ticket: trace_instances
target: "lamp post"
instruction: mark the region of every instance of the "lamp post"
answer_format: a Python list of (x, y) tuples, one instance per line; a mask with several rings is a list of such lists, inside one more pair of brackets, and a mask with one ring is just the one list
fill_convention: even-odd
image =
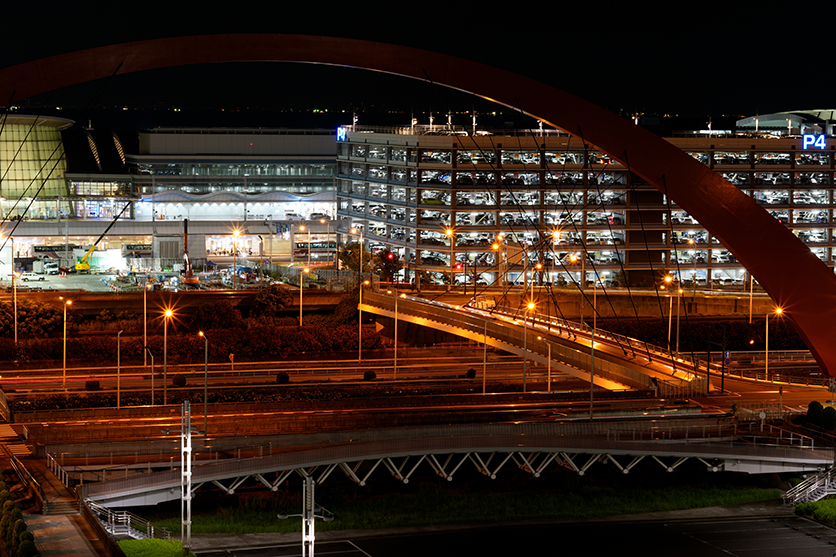
[(664, 278), (664, 284), (661, 288), (668, 288), (669, 294), (669, 316), (668, 331), (667, 340), (668, 350), (670, 353), (671, 347), (672, 320), (672, 305), (673, 299), (672, 294), (670, 291), (670, 286), (672, 286), (674, 279), (671, 275), (666, 275)]
[(304, 276), (305, 274), (310, 272), (310, 269), (306, 267), (300, 272), (299, 277), (300, 284), (299, 285), (300, 298), (299, 319), (299, 327), (303, 326), (303, 298)]
[(21, 274), (15, 270), (12, 274), (13, 289), (14, 323), (14, 343), (17, 344), (18, 340), (18, 319), (16, 287), (17, 285), (17, 280)]
[(448, 291), (452, 290), (454, 282), (455, 264), (454, 248), (456, 239), (455, 234), (455, 230), (452, 228), (447, 228), (445, 233), (450, 239), (450, 283), (448, 289)]
[(167, 406), (167, 328), (168, 322), (173, 313), (172, 309), (166, 309), (164, 313), (164, 386), (164, 395), (163, 404)]
[(208, 390), (208, 339), (203, 331), (199, 331), (199, 336), (203, 338), (205, 343), (204, 360), (204, 398), (203, 396), (204, 404), (204, 434), (208, 433), (207, 422), (207, 412)]
[[(327, 228), (326, 229), (326, 244), (330, 251), (330, 219), (328, 220), (321, 218), (320, 220), (320, 224), (326, 224)], [(337, 269), (338, 267), (338, 262), (337, 251), (335, 248), (334, 255), (334, 268)]]
[(120, 330), (117, 335), (117, 409), (121, 408), (120, 396), (121, 392), (121, 335), (124, 330)]
[(547, 358), (548, 358), (547, 367), (547, 392), (550, 392), (551, 374), (551, 343), (547, 341), (542, 337), (538, 336), (538, 340), (543, 340), (547, 346), (548, 353)]
[(364, 282), (362, 279), (363, 266), (362, 265), (362, 259), (364, 247), (363, 235), (365, 230), (361, 229), (353, 228), (349, 230), (353, 234), (359, 234), (360, 239), (359, 250), (358, 284), (359, 292), (359, 305), (358, 309), (359, 313), (358, 336), (358, 361), (362, 361), (362, 299)]
[(147, 345), (144, 348), (144, 352), (148, 354), (151, 358), (151, 375), (150, 373), (151, 381), (151, 406), (155, 405), (155, 396), (154, 388), (155, 384), (154, 377), (154, 358), (153, 354), (150, 350)]
[[(67, 343), (67, 307), (72, 304), (72, 300), (64, 300), (63, 305), (63, 361), (62, 384), (62, 388), (66, 394), (66, 357), (67, 351), (66, 347)], [(63, 297), (59, 298), (63, 300)]]
[(497, 267), (499, 275), (498, 280), (499, 286), (502, 287), (504, 286), (504, 267), (503, 254), (500, 250), (502, 246), (499, 242), (503, 241), (502, 240), (502, 236), (499, 236), (494, 244), (492, 244), (492, 249), (496, 251)]
[(237, 244), (237, 240), (240, 234), (240, 230), (236, 229), (233, 232), (234, 239), (233, 240), (233, 290), (237, 290)]
[[(765, 378), (768, 382), (769, 378), (768, 370), (769, 356), (769, 329), (768, 322), (769, 314), (766, 314), (765, 325)], [(783, 311), (782, 307), (777, 307), (774, 311), (774, 315), (778, 316), (782, 315)]]
[(534, 310), (535, 306), (534, 301), (529, 301), (526, 307), (526, 311), (524, 314), (524, 350), (523, 373), (523, 393), (527, 392), (527, 325), (528, 311)]
[(599, 279), (596, 271), (593, 283), (593, 325), (591, 337), (591, 344), (590, 377), (590, 407), (589, 412), (591, 421), (593, 418), (594, 390), (594, 374), (595, 352), (595, 336), (597, 325), (597, 286)]
[[(146, 282), (145, 286), (143, 289), (143, 338), (144, 342), (142, 345), (147, 347), (147, 292), (153, 285)], [(143, 368), (147, 368), (147, 353), (144, 349), (143, 354)]]
[(693, 296), (696, 297), (697, 281), (697, 253), (695, 244), (695, 240), (692, 238), (688, 240), (693, 249), (694, 247), (693, 254), (694, 265), (693, 276)]

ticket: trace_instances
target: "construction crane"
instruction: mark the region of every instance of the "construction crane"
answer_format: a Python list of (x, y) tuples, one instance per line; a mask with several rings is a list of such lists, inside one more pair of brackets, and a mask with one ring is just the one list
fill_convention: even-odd
[(90, 260), (95, 249), (100, 242), (130, 205), (133, 201), (129, 201), (117, 215), (79, 261), (75, 265), (75, 270), (82, 273), (90, 271)]
[(196, 285), (199, 284), (199, 277), (193, 274), (192, 266), (189, 255), (188, 244), (188, 219), (184, 219), (184, 274), (182, 280), (184, 284)]

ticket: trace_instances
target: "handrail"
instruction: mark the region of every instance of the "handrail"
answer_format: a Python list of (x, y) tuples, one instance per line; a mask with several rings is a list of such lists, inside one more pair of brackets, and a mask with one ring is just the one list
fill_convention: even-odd
[(46, 515), (48, 508), (48, 502), (42, 487), (23, 464), (15, 455), (11, 455), (10, 461), (14, 469), (21, 481), (28, 490), (31, 485), (31, 490), (38, 501)]
[(126, 557), (126, 555), (114, 538), (111, 532), (107, 530), (91, 508), (90, 502), (86, 501), (81, 501), (81, 511), (83, 516), (95, 531), (99, 539), (104, 541), (111, 557)]
[(110, 539), (117, 530), (126, 530), (129, 536), (132, 531), (142, 533), (141, 537), (161, 539), (170, 539), (172, 534), (167, 528), (156, 526), (150, 521), (128, 511), (115, 511), (86, 498), (82, 503), (84, 507), (88, 509), (92, 517), (107, 534)]

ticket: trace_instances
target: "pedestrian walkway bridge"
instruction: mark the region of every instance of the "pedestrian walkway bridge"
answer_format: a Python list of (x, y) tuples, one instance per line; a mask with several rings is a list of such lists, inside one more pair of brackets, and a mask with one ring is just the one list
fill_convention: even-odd
[[(751, 437), (765, 435), (755, 431), (750, 432), (731, 420), (714, 418), (666, 420), (662, 426), (656, 421), (583, 421), (451, 426), (327, 433), (327, 442), (311, 447), (311, 436), (306, 436), (309, 448), (274, 454), (263, 450), (253, 453), (261, 456), (213, 461), (197, 461), (192, 470), (192, 490), (213, 485), (231, 494), (246, 481), (255, 481), (274, 491), (291, 475), (312, 476), (317, 483), (322, 483), (336, 471), (362, 486), (376, 473), (387, 473), (399, 481), (408, 482), (420, 467), (430, 467), (434, 473), (449, 481), (466, 465), (491, 478), (497, 478), (505, 468), (516, 467), (537, 477), (556, 467), (564, 467), (583, 476), (596, 464), (614, 466), (626, 474), (639, 464), (657, 466), (671, 472), (687, 461), (695, 459), (711, 471), (740, 471), (752, 473), (823, 470), (833, 462), (834, 449), (814, 447), (811, 439), (776, 429), (769, 439)], [(180, 498), (181, 472), (177, 468), (164, 471), (138, 474), (120, 479), (77, 486), (83, 498), (110, 507), (153, 504)], [(73, 473), (62, 469), (58, 461), (50, 455), (51, 465), (59, 477), (69, 480)], [(196, 453), (212, 450), (210, 438), (202, 448), (200, 438), (194, 438)]]
[(529, 312), (525, 323), (522, 310), (498, 307), (482, 309), (468, 306), (457, 306), (417, 297), (398, 297), (381, 294), (367, 291), (363, 296), (362, 311), (431, 328), (479, 342), (521, 356), (526, 355), (528, 360), (546, 366), (551, 358), (551, 368), (586, 381), (592, 380), (596, 386), (611, 390), (658, 390), (659, 396), (699, 396), (708, 394), (705, 363), (681, 355), (674, 358), (665, 350), (637, 340), (590, 327), (586, 324)]

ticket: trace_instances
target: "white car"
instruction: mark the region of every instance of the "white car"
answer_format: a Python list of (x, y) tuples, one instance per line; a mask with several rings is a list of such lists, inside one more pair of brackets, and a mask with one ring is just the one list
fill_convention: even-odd
[(331, 217), (325, 213), (311, 213), (308, 219), (310, 221), (318, 221), (322, 220), (329, 221), (331, 220)]
[(303, 216), (301, 214), (289, 212), (285, 214), (285, 219), (283, 220), (292, 221), (300, 221), (304, 220)]
[(45, 277), (32, 272), (23, 272), (20, 277), (20, 281), (21, 280), (25, 282), (32, 280), (43, 281)]

